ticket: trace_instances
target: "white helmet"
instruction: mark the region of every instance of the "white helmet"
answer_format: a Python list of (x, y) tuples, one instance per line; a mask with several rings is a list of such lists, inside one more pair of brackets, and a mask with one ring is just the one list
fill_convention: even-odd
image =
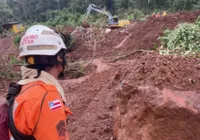
[(26, 56), (32, 55), (42, 55), (51, 56), (55, 55), (62, 49), (66, 49), (66, 47), (61, 37), (51, 29), (45, 26), (41, 25), (34, 25), (27, 30), (25, 34), (22, 38), (20, 42), (19, 51), (19, 58), (22, 59)]

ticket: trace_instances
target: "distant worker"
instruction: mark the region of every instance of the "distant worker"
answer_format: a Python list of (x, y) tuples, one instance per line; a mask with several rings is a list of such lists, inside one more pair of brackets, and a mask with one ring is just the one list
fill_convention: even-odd
[[(63, 75), (66, 63), (65, 53), (66, 47), (62, 39), (59, 35), (49, 28), (45, 26), (40, 25), (36, 25), (29, 28), (24, 35), (21, 40), (19, 49), (20, 51), (19, 58), (23, 60), (27, 63), (27, 66), (22, 66), (21, 70), (22, 76), (22, 80), (19, 81), (17, 85), (13, 85), (13, 87), (17, 87), (19, 94), (11, 103), (12, 108), (9, 114), (9, 122), (10, 140), (27, 140), (27, 138), (33, 140), (68, 140), (69, 138), (67, 133), (66, 122), (67, 116), (72, 113), (70, 111), (66, 106), (64, 92), (57, 80), (58, 77), (62, 77)], [(11, 98), (8, 93), (7, 99)]]
[(166, 16), (167, 16), (167, 12), (165, 10), (163, 13), (163, 17)]
[(156, 16), (156, 18), (160, 18), (161, 16), (159, 11)]
[(151, 16), (151, 17), (155, 18), (156, 16), (155, 12), (153, 12)]

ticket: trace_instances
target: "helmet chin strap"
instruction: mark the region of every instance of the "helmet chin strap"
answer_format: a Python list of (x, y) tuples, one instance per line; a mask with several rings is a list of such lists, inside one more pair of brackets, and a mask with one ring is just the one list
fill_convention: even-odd
[(41, 74), (42, 69), (41, 71), (41, 69), (37, 69), (37, 76), (33, 77), (37, 79)]

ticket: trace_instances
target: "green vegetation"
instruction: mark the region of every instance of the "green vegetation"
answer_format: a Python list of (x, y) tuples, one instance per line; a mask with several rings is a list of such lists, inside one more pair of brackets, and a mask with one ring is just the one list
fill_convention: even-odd
[(11, 70), (6, 69), (6, 71), (1, 70), (0, 73), (0, 79), (13, 80), (19, 80), (20, 78), (20, 74), (15, 72)]
[(174, 30), (167, 30), (165, 31), (163, 36), (158, 39), (160, 39), (163, 46), (163, 47), (160, 51), (161, 54), (169, 54), (171, 53), (176, 54), (180, 54), (184, 55), (189, 54), (195, 54), (200, 53), (200, 19), (199, 19), (194, 23), (183, 23), (178, 25), (178, 27)]
[(13, 18), (13, 12), (11, 8), (6, 4), (8, 3), (2, 2), (0, 0), (0, 25), (8, 22)]
[(65, 25), (72, 26), (76, 26), (81, 24), (82, 16), (81, 14), (77, 13), (71, 13), (67, 10), (69, 9), (64, 8), (63, 10), (54, 10), (47, 13), (47, 15), (46, 15), (48, 20), (44, 23), (47, 25), (55, 27), (59, 25), (60, 26)]
[(23, 63), (17, 59), (16, 56), (10, 56), (9, 58), (5, 58), (1, 57), (1, 59), (3, 63), (0, 64), (0, 79), (13, 80), (19, 80), (20, 78), (20, 72), (16, 72), (16, 70), (14, 70), (14, 65)]
[(17, 46), (18, 46), (21, 40), (21, 36), (20, 35), (16, 35), (14, 38), (13, 43)]
[[(200, 9), (200, 0), (141, 0), (47, 0), (49, 1), (43, 0), (7, 0), (6, 4), (3, 0), (0, 0), (0, 23), (11, 21), (16, 21), (16, 20), (25, 22), (29, 25), (35, 23), (43, 23), (50, 26), (56, 26), (60, 25), (71, 26), (75, 26), (80, 25), (84, 14), (89, 4), (93, 3), (94, 4), (109, 11), (114, 15), (118, 15), (122, 19), (141, 19), (139, 20), (145, 19), (145, 14), (151, 14), (154, 10), (155, 12), (164, 10), (171, 11), (178, 11), (195, 10)], [(99, 21), (105, 21), (105, 17), (99, 19), (99, 15), (91, 13), (90, 20), (96, 24), (103, 23)]]
[(22, 64), (22, 60), (21, 62), (20, 60), (15, 57), (17, 56), (10, 56), (9, 60), (9, 64), (13, 66), (14, 65), (18, 64)]
[(3, 28), (1, 26), (0, 28), (0, 34), (4, 33), (3, 32)]
[(86, 70), (81, 64), (77, 63), (73, 64), (69, 64), (66, 71), (65, 70), (65, 75), (71, 79), (78, 78), (85, 76), (86, 72)]

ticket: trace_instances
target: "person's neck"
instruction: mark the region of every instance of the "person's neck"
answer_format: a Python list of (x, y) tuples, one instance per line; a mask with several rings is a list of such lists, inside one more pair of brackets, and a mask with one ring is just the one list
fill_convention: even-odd
[(56, 79), (57, 79), (59, 74), (57, 70), (55, 69), (57, 68), (52, 68), (49, 70), (45, 72), (47, 72), (51, 75)]

